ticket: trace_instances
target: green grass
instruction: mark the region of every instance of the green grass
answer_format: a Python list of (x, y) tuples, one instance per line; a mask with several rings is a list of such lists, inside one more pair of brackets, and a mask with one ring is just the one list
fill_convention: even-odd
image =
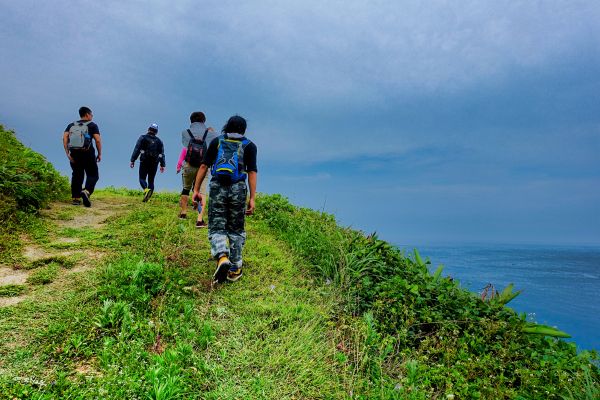
[[(210, 257), (206, 231), (195, 230), (192, 221), (178, 221), (174, 196), (157, 194), (149, 204), (141, 204), (140, 197), (118, 196), (112, 190), (95, 194), (96, 200), (131, 202), (130, 213), (111, 220), (104, 229), (87, 232), (89, 246), (111, 252), (97, 269), (80, 277), (76, 284), (61, 292), (50, 283), (35, 293), (40, 301), (23, 303), (9, 309), (0, 309), (0, 334), (17, 329), (19, 341), (28, 338), (18, 351), (0, 347), (1, 369), (10, 371), (0, 375), (0, 388), (14, 396), (26, 391), (40, 396), (57, 397), (82, 396), (89, 398), (174, 398), (345, 398), (354, 387), (368, 386), (361, 376), (356, 376), (336, 348), (338, 338), (332, 328), (331, 317), (337, 313), (337, 303), (331, 287), (322, 285), (305, 275), (309, 267), (304, 260), (295, 256), (263, 226), (249, 225), (245, 276), (237, 283), (211, 289), (210, 282), (215, 263)], [(17, 328), (20, 322), (35, 319), (37, 327)], [(56, 260), (44, 259), (40, 264), (56, 265)], [(59, 306), (46, 314), (53, 301)], [(44, 384), (32, 385), (29, 380)]]
[(42, 232), (35, 227), (40, 223), (35, 215), (52, 201), (67, 197), (68, 181), (58, 173), (52, 165), (41, 155), (24, 146), (16, 137), (14, 132), (5, 130), (0, 124), (0, 222), (0, 262), (11, 263), (17, 261), (22, 245), (19, 234), (26, 231)]
[(60, 265), (56, 263), (51, 263), (38, 268), (31, 273), (27, 279), (27, 282), (33, 285), (43, 285), (48, 284), (54, 281), (58, 275), (59, 271)]
[(18, 296), (24, 292), (26, 291), (26, 285), (21, 285), (12, 284), (8, 285), (0, 286), (0, 297), (11, 297)]
[(43, 266), (47, 266), (53, 264), (65, 268), (69, 269), (74, 267), (76, 262), (73, 258), (62, 255), (53, 255), (51, 256), (43, 257), (30, 262), (24, 267), (27, 269), (35, 269)]

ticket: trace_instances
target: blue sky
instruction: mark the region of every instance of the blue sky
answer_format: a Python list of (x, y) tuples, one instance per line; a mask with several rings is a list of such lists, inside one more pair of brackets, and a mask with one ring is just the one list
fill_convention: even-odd
[(204, 110), (210, 124), (218, 128), (235, 112), (248, 119), (248, 135), (259, 147), (259, 191), (286, 195), (296, 204), (334, 213), (339, 221), (398, 244), (426, 244), (442, 242), (472, 242), (600, 244), (600, 4), (596, 1), (330, 1), (176, 1), (55, 1), (49, 2), (0, 0), (0, 92), (0, 122), (55, 164), (65, 174), (71, 173), (61, 146), (61, 135), (67, 124), (76, 118), (79, 105), (91, 106), (105, 145), (99, 186), (137, 186), (136, 171), (128, 169), (128, 160), (137, 137), (154, 121), (167, 148), (167, 172), (156, 180), (159, 188), (179, 190), (180, 178), (174, 171), (181, 130), (187, 127), (191, 111)]

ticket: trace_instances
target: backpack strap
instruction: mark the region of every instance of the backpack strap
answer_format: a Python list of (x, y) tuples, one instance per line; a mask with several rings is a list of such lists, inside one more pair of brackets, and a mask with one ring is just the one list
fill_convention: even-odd
[[(187, 132), (192, 140), (196, 140), (195, 136), (192, 133), (190, 129), (187, 129)], [(206, 129), (202, 138), (202, 142), (204, 143), (205, 142), (208, 131), (208, 129)]]

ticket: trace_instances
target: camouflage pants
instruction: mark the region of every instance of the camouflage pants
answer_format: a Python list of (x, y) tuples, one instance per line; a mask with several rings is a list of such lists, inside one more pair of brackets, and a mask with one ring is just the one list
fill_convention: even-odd
[(240, 267), (242, 266), (242, 252), (246, 237), (245, 228), (245, 217), (247, 188), (245, 180), (231, 185), (222, 185), (217, 182), (211, 182), (209, 191), (208, 216), (208, 235), (211, 246), (211, 256), (216, 257), (225, 254), (229, 257), (230, 261)]

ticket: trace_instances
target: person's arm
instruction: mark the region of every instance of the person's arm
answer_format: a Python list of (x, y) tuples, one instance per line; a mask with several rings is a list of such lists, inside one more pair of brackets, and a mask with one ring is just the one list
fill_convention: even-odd
[(251, 142), (246, 148), (244, 152), (244, 166), (245, 166), (248, 178), (249, 194), (249, 201), (247, 209), (245, 214), (249, 215), (253, 214), (255, 207), (255, 199), (257, 180), (257, 148), (255, 144)]
[(160, 163), (161, 167), (160, 168), (160, 172), (163, 173), (165, 169), (166, 165), (166, 161), (164, 151), (164, 145), (162, 141), (160, 141)]
[(93, 137), (95, 141), (98, 154), (97, 153), (96, 161), (99, 162), (101, 161), (102, 155), (102, 143), (101, 138), (99, 132), (98, 134), (94, 134)]
[(130, 167), (133, 168), (136, 160), (140, 154), (143, 141), (143, 135), (139, 137), (138, 141), (137, 141), (130, 159)]
[(68, 136), (69, 134), (66, 130), (63, 134), (63, 145), (66, 155), (70, 162), (74, 162), (74, 160), (70, 154), (68, 147)]
[(255, 199), (257, 180), (257, 172), (255, 171), (249, 171), (248, 173), (248, 177), (249, 191), (250, 193), (248, 206), (246, 211), (246, 215), (252, 215), (255, 209)]
[(187, 148), (184, 147), (181, 152), (179, 157), (176, 169), (176, 173), (179, 173), (181, 170), (183, 163), (184, 160), (187, 154)]

